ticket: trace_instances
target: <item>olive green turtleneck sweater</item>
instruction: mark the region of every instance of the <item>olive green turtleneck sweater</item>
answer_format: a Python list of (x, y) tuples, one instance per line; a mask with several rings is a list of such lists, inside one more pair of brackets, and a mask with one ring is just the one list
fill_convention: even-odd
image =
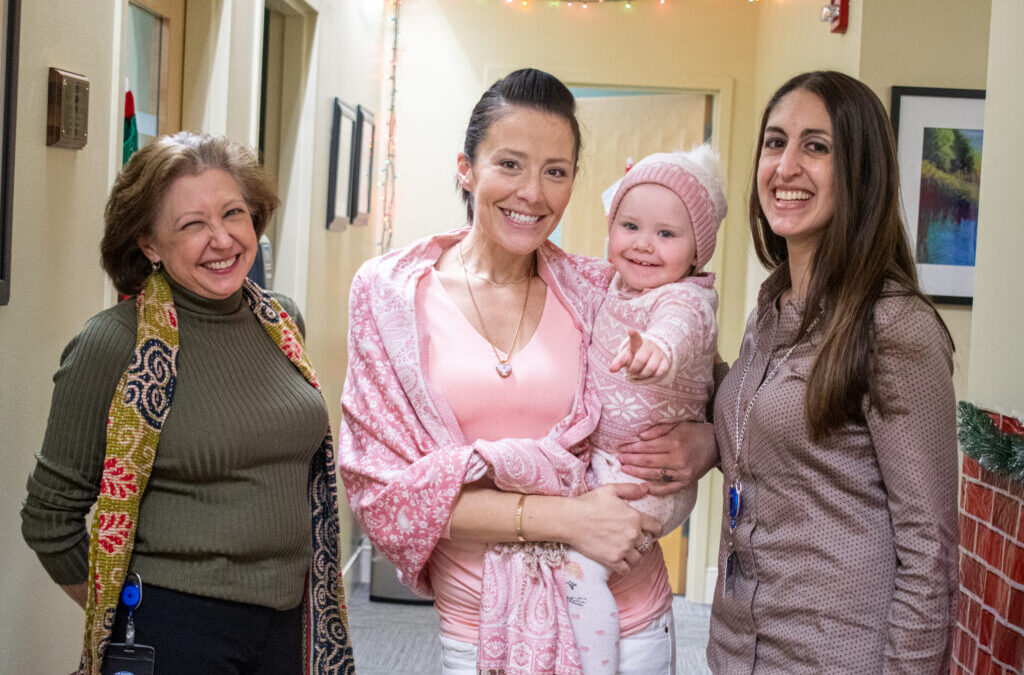
[[(328, 415), (323, 399), (273, 342), (242, 298), (241, 291), (224, 300), (210, 300), (189, 292), (169, 279), (179, 319), (180, 347), (175, 398), (162, 432), (150, 482), (142, 499), (131, 569), (147, 583), (205, 596), (284, 609), (300, 604), (311, 556), (310, 511), (307, 490), (310, 460), (329, 429)], [(97, 498), (105, 451), (106, 418), (117, 383), (128, 364), (136, 342), (136, 307), (131, 299), (94, 316), (65, 349), (58, 372), (44, 441), (28, 483), (28, 495), (22, 511), (23, 535), (55, 582), (64, 585), (86, 581), (88, 537), (84, 518)], [(292, 301), (276, 295), (284, 307), (304, 327)]]

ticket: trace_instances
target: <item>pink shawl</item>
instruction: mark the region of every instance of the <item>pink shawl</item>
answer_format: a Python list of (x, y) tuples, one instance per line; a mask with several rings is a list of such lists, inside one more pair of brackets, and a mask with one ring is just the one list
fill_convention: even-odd
[[(426, 381), (422, 364), (429, 338), (415, 314), (417, 287), (442, 253), (469, 232), (465, 229), (435, 236), (363, 264), (351, 286), (348, 367), (342, 399), (343, 417), (340, 438), (339, 467), (351, 508), (377, 549), (397, 566), (402, 581), (420, 595), (432, 594), (425, 566), (450, 517), (471, 463), (486, 462), (487, 473), (501, 490), (535, 494), (575, 496), (586, 491), (585, 474), (590, 452), (585, 440), (596, 427), (600, 406), (581, 376), (571, 413), (541, 439), (513, 439), (467, 444), (444, 397)], [(499, 544), (484, 555), (478, 668), (501, 670), (507, 675), (526, 674), (582, 675), (569, 617), (561, 566), (563, 547), (550, 544)], [(572, 316), (588, 345), (595, 315), (613, 274), (605, 262), (568, 255), (548, 242), (538, 250), (538, 272)], [(581, 373), (585, 373), (586, 348), (580, 348)]]

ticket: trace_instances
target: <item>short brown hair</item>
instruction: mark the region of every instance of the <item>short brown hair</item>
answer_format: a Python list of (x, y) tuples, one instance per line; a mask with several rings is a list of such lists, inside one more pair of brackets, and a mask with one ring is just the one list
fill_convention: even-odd
[(139, 247), (138, 238), (150, 235), (165, 194), (172, 183), (180, 177), (199, 175), (209, 168), (226, 171), (236, 181), (249, 208), (257, 238), (263, 233), (271, 216), (280, 203), (273, 186), (256, 156), (251, 150), (222, 136), (184, 131), (155, 139), (134, 155), (115, 181), (105, 208), (105, 230), (101, 245), (101, 264), (120, 293), (128, 295), (138, 294), (153, 267)]

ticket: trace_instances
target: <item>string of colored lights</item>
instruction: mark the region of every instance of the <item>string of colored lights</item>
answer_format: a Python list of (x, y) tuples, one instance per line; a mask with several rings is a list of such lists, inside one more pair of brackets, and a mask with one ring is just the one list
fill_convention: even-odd
[[(393, 240), (394, 226), (393, 220), (396, 188), (396, 181), (400, 176), (396, 170), (396, 148), (395, 131), (396, 127), (397, 67), (399, 28), (399, 17), (402, 0), (390, 0), (391, 15), (389, 19), (392, 26), (390, 73), (387, 79), (390, 84), (387, 132), (384, 161), (380, 171), (382, 177), (378, 184), (382, 189), (382, 225), (380, 237), (377, 245), (383, 253), (389, 251)], [(590, 5), (621, 4), (628, 10), (636, 2), (664, 5), (669, 4), (665, 0), (540, 0), (554, 7), (588, 9)], [(531, 0), (505, 0), (506, 4), (518, 4), (528, 8)], [(752, 4), (758, 0), (748, 0)]]
[(382, 226), (378, 246), (383, 254), (390, 250), (393, 237), (393, 222), (395, 195), (395, 184), (398, 177), (396, 170), (396, 143), (395, 139), (397, 79), (396, 80), (399, 29), (399, 16), (402, 0), (390, 0), (391, 14), (389, 19), (392, 26), (392, 36), (390, 70), (388, 80), (390, 84), (390, 93), (388, 109), (387, 137), (385, 148), (386, 153), (381, 170), (382, 178), (378, 184), (382, 187)]
[[(639, 2), (646, 2), (649, 4), (656, 4), (663, 5), (668, 4), (666, 0), (504, 0), (505, 4), (527, 7), (532, 5), (546, 4), (552, 7), (564, 7), (568, 9), (580, 9), (585, 10), (593, 6), (598, 6), (616, 4), (622, 4), (626, 10), (632, 9), (633, 5)], [(759, 0), (747, 0), (752, 4)]]
[[(532, 4), (546, 4), (552, 7), (564, 7), (568, 9), (587, 9), (593, 5), (601, 5), (622, 4), (626, 10), (630, 10), (635, 2), (644, 2), (645, 0), (540, 0), (537, 2), (533, 2)], [(527, 7), (531, 5), (531, 0), (505, 0), (505, 4)], [(663, 5), (667, 4), (667, 0), (646, 0), (650, 4), (658, 4)]]

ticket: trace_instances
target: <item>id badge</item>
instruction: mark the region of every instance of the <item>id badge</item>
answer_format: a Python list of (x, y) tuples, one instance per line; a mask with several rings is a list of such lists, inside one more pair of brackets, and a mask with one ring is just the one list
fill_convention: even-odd
[(107, 646), (102, 663), (101, 675), (153, 675), (155, 658), (155, 651), (153, 647), (137, 644), (130, 647), (123, 643), (112, 643)]
[(727, 557), (725, 575), (722, 590), (723, 599), (727, 591), (731, 592), (735, 589), (736, 576), (746, 577), (745, 576), (740, 560), (739, 555), (736, 551), (731, 551)]
[(127, 623), (124, 643), (109, 643), (105, 651), (101, 668), (101, 675), (154, 675), (155, 651), (153, 647), (135, 643), (136, 632), (133, 614), (141, 605), (142, 597), (142, 578), (136, 573), (130, 573), (125, 581), (120, 594), (120, 602), (127, 610)]

